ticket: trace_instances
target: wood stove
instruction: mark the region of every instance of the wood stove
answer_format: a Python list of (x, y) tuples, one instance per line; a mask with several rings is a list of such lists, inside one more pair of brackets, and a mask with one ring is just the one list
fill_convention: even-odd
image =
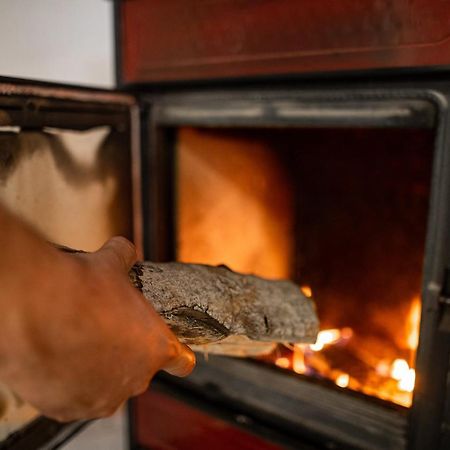
[[(267, 436), (269, 440), (294, 448), (424, 448), (425, 441), (437, 447), (445, 442), (444, 410), (449, 343), (443, 313), (443, 292), (434, 270), (445, 280), (445, 227), (435, 223), (441, 212), (446, 182), (439, 189), (436, 183), (445, 164), (445, 107), (440, 92), (419, 82), (407, 83), (400, 81), (375, 83), (307, 84), (234, 88), (225, 90), (185, 90), (152, 96), (147, 116), (151, 128), (144, 165), (155, 168), (144, 191), (148, 234), (145, 243), (150, 259), (224, 263), (237, 270), (253, 271), (262, 275), (289, 276), (313, 290), (325, 333), (340, 331), (337, 342), (319, 352), (309, 349), (278, 349), (269, 359), (281, 366), (287, 366), (291, 372), (261, 362), (200, 355), (198, 368), (186, 381), (161, 376), (156, 383), (160, 390), (202, 407), (220, 406), (219, 414), (240, 427)], [(152, 414), (152, 403), (162, 399), (150, 391), (131, 403), (131, 421), (135, 424), (134, 435), (139, 445), (157, 446), (160, 438), (179, 448), (201, 445), (188, 433), (168, 433), (163, 429), (174, 419), (174, 409), (167, 413), (167, 423), (158, 407)], [(413, 399), (412, 382), (395, 373), (403, 364), (408, 375), (418, 373)], [(420, 303), (423, 307), (417, 361), (414, 365)], [(440, 372), (440, 388), (435, 387)], [(181, 411), (179, 421), (187, 414)]]
[[(235, 269), (272, 277), (292, 278), (316, 299), (324, 333), (314, 348), (287, 344), (261, 359), (237, 359), (199, 354), (197, 369), (185, 381), (161, 374), (148, 392), (129, 402), (130, 447), (134, 449), (159, 448), (296, 448), (445, 449), (450, 445), (450, 401), (448, 385), (450, 346), (449, 222), (450, 154), (448, 105), (450, 92), (447, 28), (448, 12), (439, 2), (367, 2), (367, 10), (348, 1), (343, 4), (306, 2), (303, 12), (292, 2), (205, 1), (202, 8), (179, 1), (149, 3), (143, 0), (116, 2), (118, 81), (127, 94), (114, 99), (88, 90), (81, 92), (19, 89), (3, 92), (2, 109), (18, 110), (7, 125), (40, 128), (47, 126), (67, 127), (60, 113), (69, 112), (71, 127), (88, 129), (105, 124), (127, 132), (119, 147), (132, 161), (134, 196), (127, 192), (134, 207), (134, 234), (146, 259), (224, 263)], [(40, 418), (5, 441), (4, 448), (25, 448), (32, 443), (53, 448), (81, 424), (64, 427)], [(11, 98), (19, 100), (15, 109), (8, 106)], [(59, 99), (41, 102), (58, 92)]]

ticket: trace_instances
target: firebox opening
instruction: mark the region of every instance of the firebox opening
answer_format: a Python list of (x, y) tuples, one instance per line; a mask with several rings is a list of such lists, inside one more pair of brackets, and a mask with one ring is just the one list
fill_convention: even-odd
[(316, 301), (322, 331), (316, 344), (280, 346), (266, 361), (301, 374), (328, 379), (336, 385), (406, 406), (411, 405), (414, 382), (414, 365), (419, 332), (421, 282), (431, 174), (433, 139), (433, 130), (415, 129), (381, 129), (219, 128), (185, 128), (177, 130), (177, 256), (180, 261), (226, 265), (237, 271), (253, 273), (270, 278), (291, 278), (301, 286), (306, 295), (312, 295)]

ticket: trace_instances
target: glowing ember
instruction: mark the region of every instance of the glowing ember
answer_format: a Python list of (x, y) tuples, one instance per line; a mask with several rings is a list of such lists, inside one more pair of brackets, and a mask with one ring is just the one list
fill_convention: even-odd
[(333, 344), (338, 341), (341, 337), (341, 331), (338, 329), (330, 329), (324, 330), (319, 332), (317, 338), (316, 343), (309, 346), (313, 351), (319, 351), (323, 349), (327, 345)]
[(338, 376), (335, 381), (336, 385), (342, 388), (348, 387), (350, 378), (348, 374), (343, 373)]
[(415, 370), (411, 368), (412, 369), (408, 369), (407, 373), (399, 380), (398, 384), (398, 388), (403, 391), (408, 392), (413, 392), (415, 384)]
[(388, 361), (384, 360), (380, 360), (382, 361), (379, 361), (376, 367), (376, 371), (380, 376), (385, 377), (389, 377), (390, 375), (391, 370), (391, 366)]
[[(378, 358), (371, 343), (363, 340), (349, 327), (321, 330), (318, 335), (316, 342), (311, 345), (295, 344), (280, 348), (281, 356), (275, 359), (275, 364), (280, 367), (293, 370), (297, 373), (333, 380), (337, 386), (354, 390), (408, 407), (411, 406), (415, 380), (415, 371), (413, 367), (418, 340), (420, 317), (420, 299), (413, 299), (406, 323), (403, 346), (389, 358)], [(306, 296), (312, 289), (304, 287)]]
[(293, 369), (296, 373), (302, 374), (306, 372), (307, 368), (305, 364), (304, 352), (303, 351), (301, 347), (302, 346), (294, 346), (294, 350), (293, 357), (292, 361)]
[(306, 286), (301, 286), (300, 289), (305, 296), (309, 298), (312, 297), (312, 290), (310, 286), (304, 285)]
[(409, 366), (407, 362), (405, 360), (401, 359), (397, 359), (392, 363), (390, 374), (392, 378), (398, 381), (399, 381), (404, 378), (407, 374), (409, 370)]
[(353, 335), (353, 330), (349, 327), (344, 327), (346, 328), (342, 328), (340, 332), (341, 336), (341, 338), (346, 340), (350, 339)]
[(289, 358), (285, 357), (280, 357), (275, 360), (275, 364), (280, 367), (286, 369), (288, 369), (290, 366), (290, 362)]

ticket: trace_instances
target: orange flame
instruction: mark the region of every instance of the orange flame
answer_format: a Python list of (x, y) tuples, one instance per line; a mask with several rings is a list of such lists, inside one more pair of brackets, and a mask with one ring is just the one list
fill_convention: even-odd
[(341, 374), (336, 378), (335, 383), (338, 386), (342, 388), (346, 388), (349, 384), (350, 378), (348, 374), (344, 373), (342, 374)]
[(414, 388), (415, 380), (415, 370), (409, 367), (408, 363), (402, 359), (397, 359), (392, 363), (391, 370), (391, 377), (398, 381), (398, 387), (401, 391), (408, 392), (413, 392)]
[(417, 296), (413, 301), (407, 320), (407, 345), (410, 350), (416, 350), (418, 346), (419, 339), (419, 335), (421, 312), (421, 304), (420, 300)]
[(310, 286), (306, 285), (302, 286), (301, 285), (300, 289), (305, 296), (309, 298), (313, 297), (312, 296), (312, 290)]
[(293, 369), (296, 373), (302, 374), (306, 372), (306, 367), (303, 349), (299, 346), (294, 346), (294, 350), (293, 357), (292, 361)]
[(398, 381), (405, 377), (409, 370), (409, 367), (408, 362), (402, 359), (397, 359), (393, 361), (390, 372), (390, 376), (394, 379)]
[(413, 392), (415, 385), (415, 378), (416, 374), (414, 369), (410, 368), (408, 371), (402, 378), (398, 383), (398, 388), (403, 391), (408, 392)]
[(285, 357), (280, 357), (275, 360), (275, 364), (280, 367), (286, 369), (288, 369), (290, 366), (290, 362), (289, 358)]
[(330, 329), (324, 330), (319, 332), (317, 338), (316, 343), (309, 346), (313, 351), (319, 351), (323, 349), (327, 345), (333, 344), (338, 341), (341, 337), (341, 330), (337, 329)]
[(410, 350), (409, 361), (401, 358), (393, 359), (382, 359), (377, 361), (372, 358), (365, 359), (367, 366), (372, 368), (371, 381), (367, 381), (359, 377), (355, 371), (355, 375), (339, 370), (339, 366), (333, 366), (333, 362), (329, 360), (329, 355), (320, 352), (327, 347), (341, 343), (345, 345), (354, 335), (353, 330), (349, 327), (321, 330), (318, 334), (316, 342), (312, 345), (300, 344), (295, 344), (291, 347), (292, 353), (287, 357), (280, 357), (275, 360), (275, 364), (280, 367), (292, 370), (299, 374), (314, 373), (333, 380), (335, 384), (341, 388), (348, 388), (361, 391), (369, 395), (373, 395), (408, 407), (411, 405), (416, 376), (413, 363), (418, 342), (421, 304), (419, 299), (415, 298), (411, 305), (411, 309), (406, 322), (405, 347)]

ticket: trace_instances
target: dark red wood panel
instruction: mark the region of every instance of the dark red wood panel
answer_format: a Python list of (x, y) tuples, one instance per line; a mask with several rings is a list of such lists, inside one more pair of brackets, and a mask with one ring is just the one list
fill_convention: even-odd
[(256, 436), (246, 432), (220, 419), (215, 418), (189, 406), (187, 404), (161, 393), (153, 391), (148, 391), (133, 401), (135, 421), (136, 438), (139, 445), (156, 450), (264, 450), (279, 450), (279, 447)]
[(450, 2), (446, 0), (174, 0), (123, 0), (119, 7), (122, 60), (120, 64), (123, 83), (140, 83), (179, 80), (206, 79), (378, 68), (443, 66), (450, 65)]

